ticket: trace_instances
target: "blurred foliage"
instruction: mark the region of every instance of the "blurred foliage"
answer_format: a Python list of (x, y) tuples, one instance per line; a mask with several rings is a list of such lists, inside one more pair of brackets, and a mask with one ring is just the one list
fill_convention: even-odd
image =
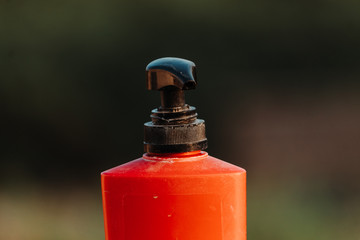
[(0, 195), (0, 239), (17, 240), (23, 239), (34, 240), (50, 239), (59, 240), (68, 239), (66, 240), (79, 239), (104, 239), (104, 236), (101, 203), (101, 194), (96, 195), (87, 189), (68, 187), (66, 191), (58, 189), (41, 189), (28, 185), (26, 189), (7, 190), (5, 194)]
[[(0, 238), (13, 239), (97, 239), (102, 236), (102, 224), (99, 185), (99, 172), (140, 156), (142, 152), (142, 123), (149, 120), (150, 110), (159, 104), (158, 93), (145, 91), (144, 68), (149, 61), (162, 56), (175, 56), (190, 59), (198, 65), (199, 88), (187, 94), (188, 103), (197, 107), (201, 118), (206, 119), (210, 154), (247, 168), (249, 175), (249, 237), (256, 239), (357, 239), (360, 211), (356, 203), (360, 195), (358, 171), (360, 132), (357, 122), (360, 118), (359, 109), (360, 43), (360, 1), (350, 0), (282, 1), (249, 0), (237, 1), (229, 0), (117, 1), (81, 0), (75, 1), (5, 0), (0, 2), (0, 107), (1, 111), (0, 156)], [(88, 189), (79, 195), (71, 186)]]

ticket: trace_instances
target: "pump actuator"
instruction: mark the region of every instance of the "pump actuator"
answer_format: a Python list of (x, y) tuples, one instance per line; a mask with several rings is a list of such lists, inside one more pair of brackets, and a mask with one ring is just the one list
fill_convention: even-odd
[(144, 124), (144, 148), (145, 152), (156, 153), (174, 153), (194, 151), (199, 150), (203, 150), (207, 148), (207, 141), (205, 133), (205, 121), (197, 118), (196, 108), (186, 104), (184, 90), (195, 89), (197, 84), (196, 73), (196, 68), (194, 62), (179, 58), (167, 57), (155, 60), (149, 63), (146, 68), (146, 81), (148, 90), (159, 90), (161, 97), (161, 106), (153, 110), (150, 116), (152, 121)]

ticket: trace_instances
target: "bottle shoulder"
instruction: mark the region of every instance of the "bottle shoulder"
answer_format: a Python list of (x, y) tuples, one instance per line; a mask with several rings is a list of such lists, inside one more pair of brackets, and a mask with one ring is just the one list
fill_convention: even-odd
[(194, 175), (207, 175), (230, 174), (246, 174), (246, 171), (242, 168), (211, 156), (206, 155), (205, 157), (199, 158), (191, 158), (175, 159), (169, 158), (165, 160), (153, 160), (142, 157), (100, 173), (104, 176), (133, 177), (164, 177), (162, 176), (173, 177)]

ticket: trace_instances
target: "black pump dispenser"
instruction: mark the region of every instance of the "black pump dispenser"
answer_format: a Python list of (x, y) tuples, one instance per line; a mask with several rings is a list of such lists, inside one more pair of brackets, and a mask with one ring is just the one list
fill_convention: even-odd
[(199, 150), (203, 150), (207, 148), (207, 141), (205, 133), (205, 121), (197, 118), (196, 108), (186, 104), (184, 90), (195, 89), (197, 84), (196, 73), (196, 68), (194, 62), (179, 58), (167, 57), (155, 60), (149, 63), (146, 68), (146, 81), (148, 90), (159, 90), (161, 95), (161, 106), (153, 110), (150, 116), (152, 121), (144, 124), (144, 148), (145, 152), (156, 153), (174, 153), (194, 151)]

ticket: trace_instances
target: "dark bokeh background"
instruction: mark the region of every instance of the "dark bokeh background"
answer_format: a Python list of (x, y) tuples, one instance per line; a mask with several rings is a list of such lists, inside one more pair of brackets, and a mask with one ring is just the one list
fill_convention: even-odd
[(206, 120), (210, 154), (246, 168), (248, 172), (248, 239), (284, 240), (289, 239), (358, 239), (360, 235), (360, 81), (360, 2), (353, 0), (279, 1), (256, 0), (230, 1), (179, 0), (133, 1), (94, 0), (62, 1), (41, 1), (8, 0), (0, 2), (0, 233), (0, 239), (17, 240), (34, 239), (104, 239), (99, 172), (141, 156), (143, 149), (142, 143), (143, 123), (149, 120), (149, 112), (159, 104), (158, 93), (145, 90), (144, 69), (147, 63), (159, 57), (174, 56), (192, 60), (198, 65), (199, 87), (187, 93), (187, 102), (197, 107), (200, 117)]

